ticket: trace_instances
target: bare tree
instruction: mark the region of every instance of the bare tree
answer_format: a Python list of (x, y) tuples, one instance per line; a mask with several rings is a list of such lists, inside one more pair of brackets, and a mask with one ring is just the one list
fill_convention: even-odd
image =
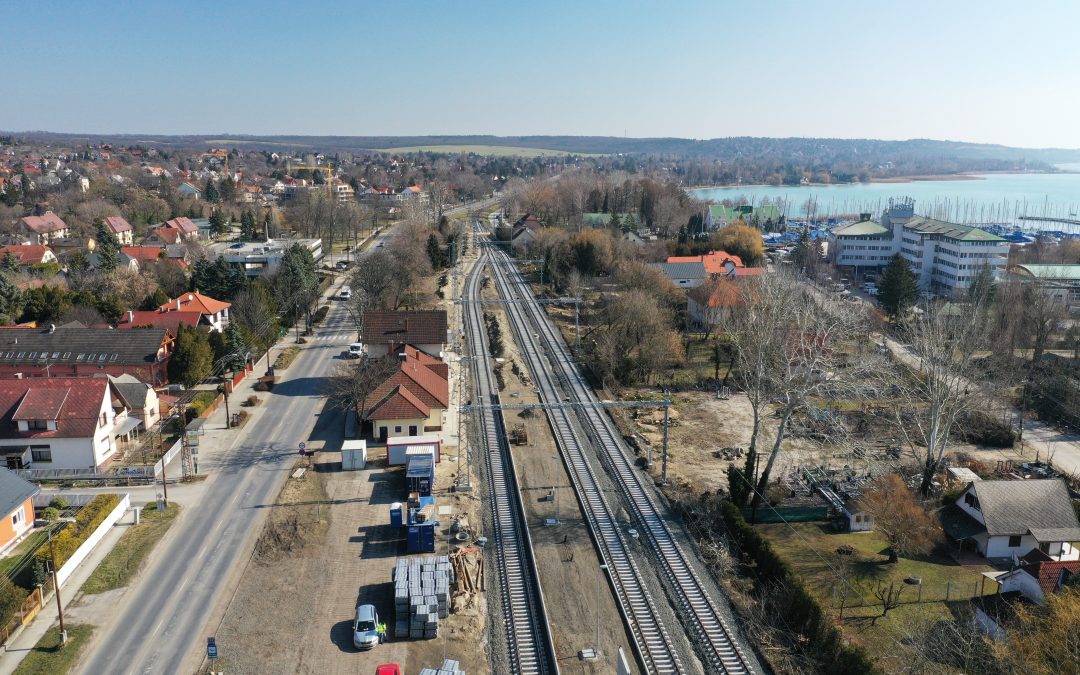
[(376, 389), (400, 367), (400, 362), (392, 355), (377, 359), (363, 358), (357, 361), (340, 365), (328, 380), (327, 387), (327, 395), (332, 404), (342, 410), (355, 411), (358, 421), (362, 421), (369, 402), (368, 398)]
[(871, 625), (875, 625), (877, 620), (887, 615), (890, 610), (894, 609), (900, 605), (900, 599), (903, 589), (902, 585), (898, 587), (891, 581), (887, 587), (883, 582), (878, 582), (871, 590), (872, 594), (882, 606), (882, 613), (872, 618)]
[(249, 345), (260, 351), (264, 351), (267, 356), (267, 367), (269, 367), (269, 349), (277, 338), (280, 327), (271, 295), (261, 283), (250, 285), (240, 292), (233, 301), (230, 311), (231, 319), (240, 326)]
[(922, 474), (920, 492), (924, 498), (930, 495), (932, 485), (959, 419), (980, 406), (980, 393), (973, 379), (977, 364), (974, 356), (987, 342), (987, 313), (981, 300), (967, 306), (941, 303), (926, 303), (908, 319), (901, 329), (901, 340), (908, 347), (895, 350), (896, 367), (881, 371), (888, 385), (897, 392), (900, 403), (895, 408), (895, 422), (906, 443), (920, 459)]
[(868, 486), (858, 502), (858, 508), (873, 516), (875, 530), (884, 536), (889, 545), (888, 554), (890, 563), (897, 563), (900, 555), (924, 554), (929, 552), (936, 543), (938, 528), (922, 506), (914, 498), (902, 479), (895, 474), (890, 473), (879, 477)]

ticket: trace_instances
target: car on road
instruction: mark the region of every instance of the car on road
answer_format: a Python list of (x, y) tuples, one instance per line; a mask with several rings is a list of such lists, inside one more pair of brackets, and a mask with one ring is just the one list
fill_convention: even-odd
[(346, 261), (339, 261), (335, 263), (335, 267), (339, 270), (343, 270), (348, 268), (350, 264)]
[(355, 359), (360, 358), (363, 354), (363, 344), (359, 342), (351, 344), (348, 350), (345, 354), (346, 358)]
[(389, 664), (382, 664), (376, 667), (375, 675), (403, 675), (399, 665), (395, 663), (391, 663)]
[(379, 644), (378, 616), (374, 606), (369, 604), (357, 606), (353, 629), (353, 643), (356, 648), (362, 650), (370, 650)]
[(351, 299), (351, 289), (348, 287), (343, 287), (339, 292), (338, 298), (342, 300), (347, 300)]
[(384, 242), (381, 241), (376, 244), (376, 248), (383, 248), (384, 246)]

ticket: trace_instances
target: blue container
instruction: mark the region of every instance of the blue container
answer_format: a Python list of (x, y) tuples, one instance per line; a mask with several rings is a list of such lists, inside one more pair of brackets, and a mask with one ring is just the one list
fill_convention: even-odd
[(390, 509), (390, 521), (391, 527), (400, 528), (404, 526), (403, 515), (403, 508), (401, 503), (393, 503)]
[(417, 524), (408, 526), (407, 543), (407, 549), (408, 553), (429, 553), (435, 551), (435, 532), (434, 523), (428, 524)]

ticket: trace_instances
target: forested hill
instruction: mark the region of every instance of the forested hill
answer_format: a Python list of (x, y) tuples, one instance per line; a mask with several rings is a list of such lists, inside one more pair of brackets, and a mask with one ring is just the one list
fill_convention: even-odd
[(489, 146), (530, 148), (582, 154), (627, 154), (684, 158), (730, 160), (747, 159), (802, 163), (809, 162), (909, 162), (944, 158), (975, 161), (992, 160), (1039, 163), (1080, 162), (1080, 149), (1029, 149), (996, 145), (920, 139), (903, 140), (736, 137), (701, 140), (674, 138), (630, 138), (595, 136), (493, 136), (487, 135), (453, 136), (284, 136), (222, 135), (156, 135), (134, 134), (97, 135), (42, 132), (15, 132), (13, 136), (30, 141), (62, 144), (111, 142), (115, 144), (194, 148), (212, 145), (225, 145), (253, 149), (310, 149), (326, 152), (357, 152), (407, 147), (460, 146)]

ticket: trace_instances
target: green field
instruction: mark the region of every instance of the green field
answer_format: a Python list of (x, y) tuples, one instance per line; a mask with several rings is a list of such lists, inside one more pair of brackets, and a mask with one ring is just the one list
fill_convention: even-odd
[(583, 153), (574, 153), (558, 150), (509, 146), (483, 145), (425, 145), (375, 149), (379, 152), (394, 153), (434, 152), (451, 154), (464, 153), (474, 153), (479, 155), (500, 156), (514, 156), (527, 157), (576, 155), (585, 157), (602, 155)]

